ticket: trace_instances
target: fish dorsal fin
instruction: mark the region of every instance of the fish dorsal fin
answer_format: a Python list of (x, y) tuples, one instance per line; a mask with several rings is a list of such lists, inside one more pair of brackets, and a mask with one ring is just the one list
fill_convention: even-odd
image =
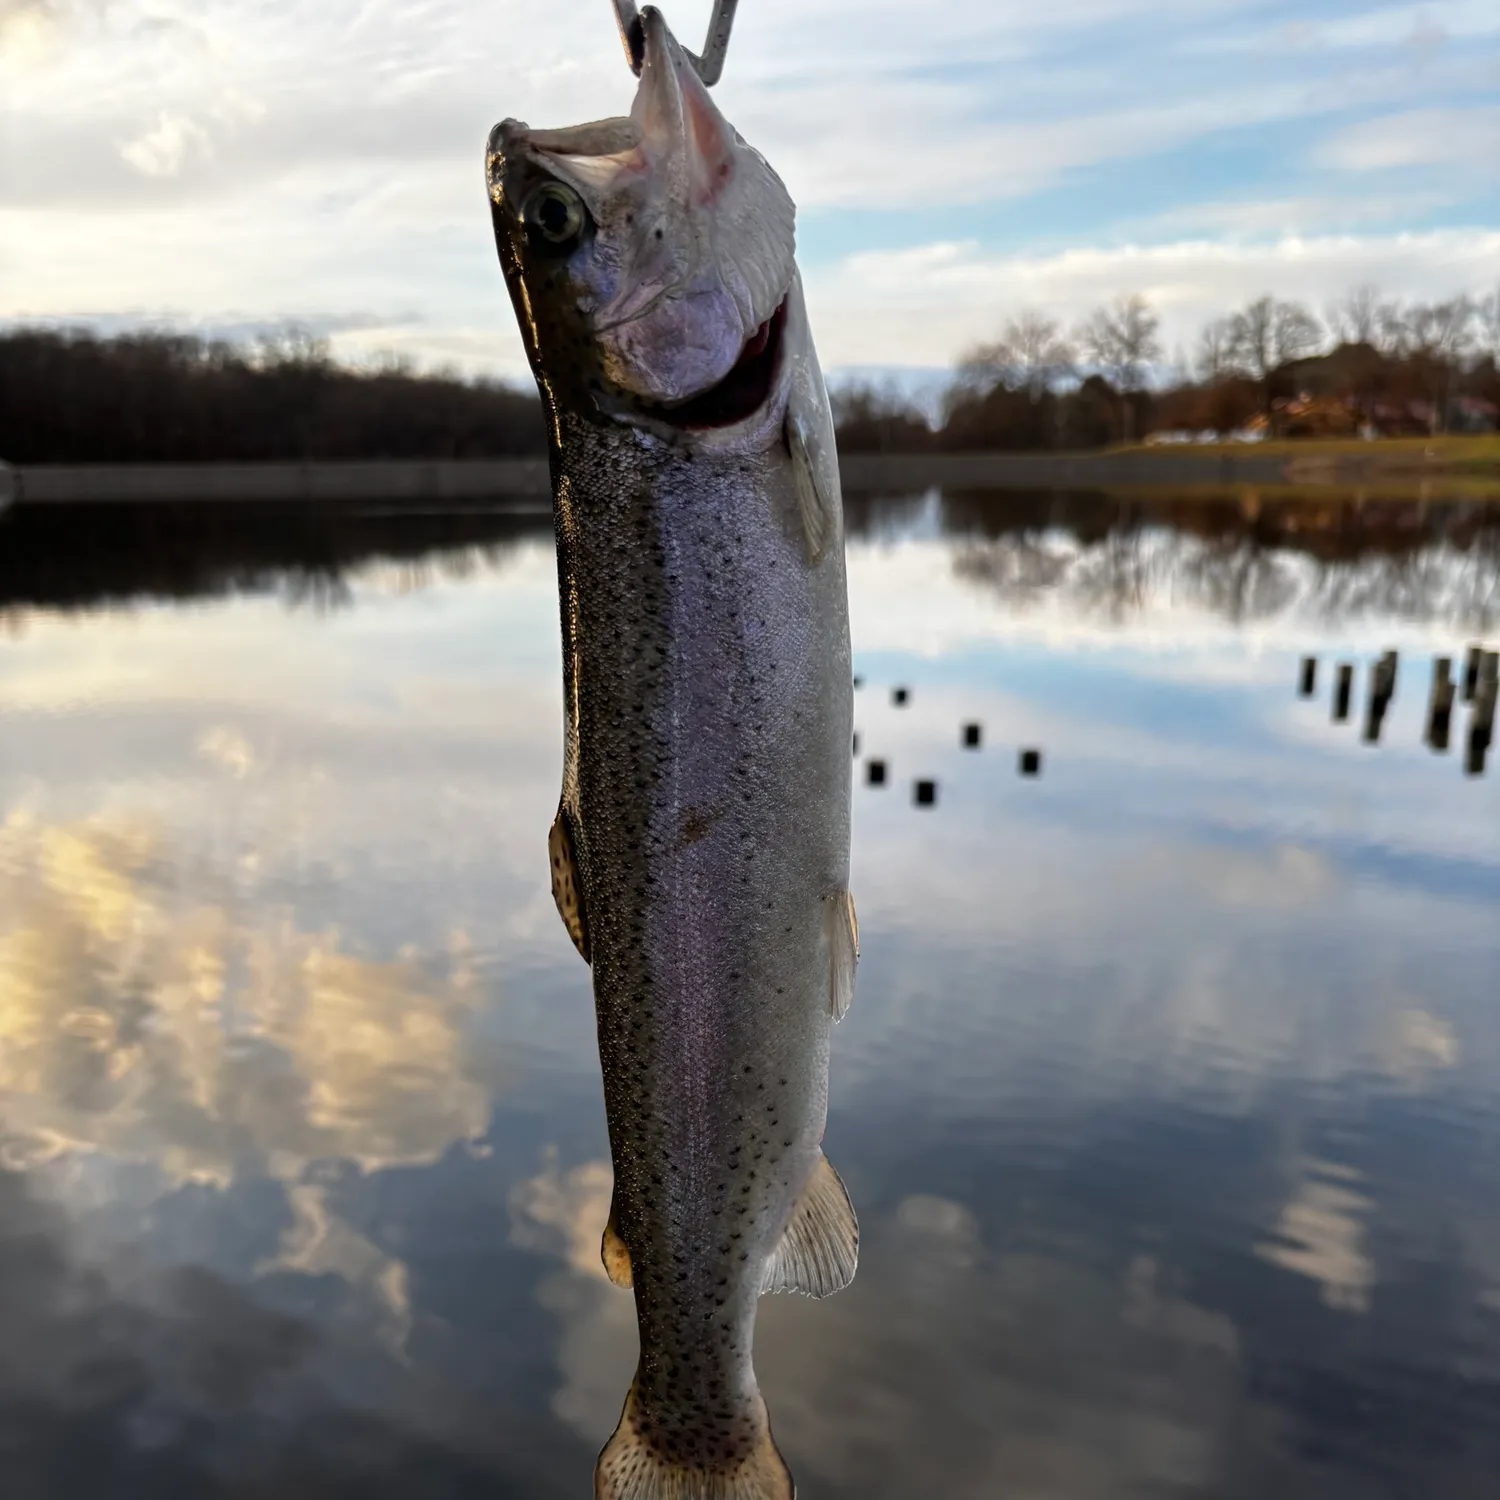
[(857, 1268), (859, 1234), (857, 1220), (843, 1183), (825, 1156), (821, 1154), (810, 1180), (769, 1263), (762, 1282), (762, 1293), (793, 1291), (821, 1299), (849, 1285)]
[(788, 292), (788, 339), (799, 345), (803, 355), (797, 362), (788, 395), (785, 423), (785, 441), (791, 460), (799, 515), (802, 522), (808, 560), (815, 565), (841, 540), (842, 524), (841, 488), (832, 414), (809, 329), (799, 275)]
[(858, 926), (852, 894), (846, 890), (837, 890), (827, 898), (826, 920), (829, 944), (829, 1001), (831, 1014), (836, 1022), (842, 1019), (852, 1002), (858, 956)]
[(560, 808), (549, 833), (549, 852), (551, 871), (551, 887), (557, 909), (575, 946), (586, 962), (590, 962), (590, 952), (582, 892), (572, 838), (569, 830), (565, 811)]
[(601, 1257), (608, 1278), (616, 1287), (629, 1288), (633, 1287), (633, 1270), (629, 1250), (618, 1231), (615, 1205), (612, 1197), (609, 1218), (602, 1236)]

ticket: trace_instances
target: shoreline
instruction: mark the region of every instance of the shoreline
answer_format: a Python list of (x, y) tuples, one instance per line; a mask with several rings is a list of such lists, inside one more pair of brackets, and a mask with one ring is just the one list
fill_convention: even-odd
[[(914, 492), (932, 488), (984, 490), (1104, 490), (1165, 487), (1413, 490), (1437, 481), (1465, 489), (1492, 487), (1500, 498), (1500, 440), (1455, 439), (1358, 445), (1278, 444), (1260, 448), (1146, 446), (1091, 452), (858, 453), (840, 455), (843, 486), (849, 493)], [(384, 460), (242, 463), (0, 466), (0, 513), (10, 505), (250, 504), (339, 505), (397, 504), (419, 510), (501, 503), (550, 502), (550, 476), (545, 457), (478, 460)]]

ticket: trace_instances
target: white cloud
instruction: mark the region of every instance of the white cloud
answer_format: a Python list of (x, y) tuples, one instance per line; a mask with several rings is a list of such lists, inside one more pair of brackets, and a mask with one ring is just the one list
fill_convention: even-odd
[(1167, 347), (1190, 342), (1204, 322), (1236, 304), (1268, 290), (1320, 306), (1358, 282), (1375, 282), (1392, 294), (1425, 297), (1492, 286), (1500, 263), (1500, 230), (1458, 229), (1415, 234), (1290, 236), (1266, 241), (1237, 242), (1205, 238), (1102, 248), (1079, 248), (1041, 256), (988, 254), (978, 242), (937, 242), (898, 251), (858, 253), (831, 269), (813, 268), (806, 277), (821, 349), (829, 363), (872, 363), (894, 346), (912, 363), (945, 363), (1018, 306), (1035, 303), (1067, 321), (1121, 292), (1141, 291), (1159, 308)]
[(1298, 236), (1399, 223), (1454, 204), (1457, 193), (1425, 190), (1384, 194), (1321, 194), (1262, 199), (1219, 200), (1190, 204), (1155, 215), (1134, 227), (1160, 236), (1204, 231), (1236, 239)]
[(1428, 48), (1459, 38), (1473, 39), (1500, 34), (1500, 13), (1489, 0), (1428, 0), (1424, 3), (1373, 7), (1340, 18), (1317, 22), (1309, 28), (1311, 36), (1320, 45), (1352, 49), (1391, 45)]
[(1318, 155), (1325, 165), (1355, 172), (1443, 164), (1463, 165), (1479, 176), (1500, 182), (1500, 106), (1419, 110), (1387, 115), (1349, 128), (1325, 143)]
[[(0, 226), (0, 317), (76, 317), (85, 310), (190, 323), (364, 318), (335, 342), (346, 355), (386, 348), (520, 376), (525, 367), (491, 246), (478, 158), (489, 126), (506, 113), (554, 124), (624, 110), (634, 88), (601, 0), (538, 7), (527, 0), (430, 0), (415, 10), (394, 0), (333, 0), (250, 8), (230, 0), (3, 0), (0, 85), (9, 150)], [(720, 98), (730, 117), (778, 166), (803, 208), (808, 257), (841, 210), (878, 208), (918, 230), (932, 208), (1012, 202), (1105, 164), (1122, 173), (1220, 134), (1361, 109), (1387, 110), (1386, 120), (1350, 128), (1322, 148), (1335, 175), (1391, 159), (1449, 164), (1449, 180), (1372, 203), (1334, 181), (1322, 197), (1304, 184), (1265, 203), (1221, 201), (1170, 208), (1138, 228), (1152, 238), (1199, 228), (1207, 237), (1401, 222), (1472, 198), (1472, 185), (1495, 158), (1493, 107), (1454, 111), (1445, 100), (1493, 91), (1493, 58), (1480, 47), (1446, 47), (1414, 69), (1406, 43), (1419, 7), (1389, 7), (1366, 42), (1347, 32), (1354, 18), (1306, 16), (1304, 42), (1255, 50), (1242, 34), (1221, 63), (1193, 45), (1232, 38), (1236, 15), (1252, 26), (1260, 7), (1114, 0), (1062, 0), (1055, 6), (934, 4), (916, 22), (898, 0), (771, 0), (743, 12)], [(914, 289), (852, 308), (869, 266), (851, 266), (852, 286), (814, 306), (830, 363), (944, 363), (962, 341), (935, 267), (918, 264)], [(1448, 37), (1500, 34), (1490, 8), (1455, 2), (1419, 8)], [(1097, 246), (1120, 232), (1096, 220), (1069, 218), (1068, 240)], [(1371, 49), (1356, 72), (1332, 76), (1327, 56), (1357, 43)], [(1056, 226), (1030, 214), (1011, 233), (1056, 245)], [(1039, 259), (994, 260), (988, 263), (1048, 281)], [(678, 23), (692, 43), (707, 11), (702, 3)], [(950, 280), (986, 252), (976, 250), (945, 271)], [(20, 27), (47, 45), (18, 51)], [(1305, 171), (1309, 150), (1301, 145), (1288, 173)]]
[(164, 111), (159, 112), (155, 126), (120, 147), (120, 154), (127, 163), (147, 177), (174, 177), (191, 156), (210, 161), (213, 154), (212, 144), (206, 130), (190, 116)]

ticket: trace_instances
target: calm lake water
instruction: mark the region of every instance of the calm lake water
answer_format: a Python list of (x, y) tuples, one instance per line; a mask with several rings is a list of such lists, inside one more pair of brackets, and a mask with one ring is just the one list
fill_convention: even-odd
[[(1433, 657), (1500, 640), (1500, 515), (1455, 505), (1273, 506), (929, 495), (852, 506), (849, 560), (860, 755), (888, 762), (888, 785), (855, 787), (854, 881), (864, 950), (855, 1005), (835, 1034), (828, 1150), (860, 1211), (865, 1247), (854, 1287), (828, 1302), (764, 1301), (757, 1358), (777, 1434), (806, 1500), (1493, 1497), (1500, 1470), (1500, 760), (1466, 776), (1467, 706), (1456, 704), (1448, 754), (1422, 743)], [(0, 1453), (6, 1497), (582, 1498), (635, 1364), (632, 1298), (606, 1283), (597, 1258), (611, 1180), (587, 976), (551, 906), (545, 844), (561, 767), (555, 571), (546, 517), (350, 520), (13, 516), (0, 525)], [(1397, 689), (1375, 745), (1363, 738), (1370, 663), (1399, 651)], [(1357, 665), (1350, 722), (1331, 721), (1336, 662)], [(1315, 696), (1297, 691), (1303, 656), (1319, 658)], [(1042, 750), (1040, 777), (1017, 775), (1021, 748)], [(916, 777), (936, 779), (936, 806), (913, 805)]]

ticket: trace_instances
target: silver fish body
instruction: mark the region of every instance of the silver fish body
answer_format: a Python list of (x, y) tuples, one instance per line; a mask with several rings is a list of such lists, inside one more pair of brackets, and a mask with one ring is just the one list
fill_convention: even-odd
[[(851, 996), (857, 934), (848, 889), (852, 694), (842, 531), (830, 420), (790, 247), (772, 246), (748, 269), (714, 253), (713, 224), (694, 222), (693, 182), (744, 181), (773, 198), (780, 182), (716, 114), (655, 11), (646, 11), (642, 85), (632, 120), (541, 134), (509, 121), (492, 137), (489, 172), (502, 259), (550, 417), (563, 644), (566, 741), (562, 797), (551, 840), (554, 892), (568, 929), (591, 966), (616, 1191), (602, 1252), (612, 1278), (634, 1287), (642, 1352), (620, 1425), (595, 1470), (599, 1500), (787, 1500), (795, 1488), (773, 1441), (751, 1361), (756, 1302), (764, 1290), (836, 1291), (854, 1275), (858, 1229), (842, 1185), (820, 1151), (827, 1109), (830, 1030)], [(640, 296), (619, 267), (662, 264), (651, 217), (671, 223), (685, 193), (689, 212), (677, 220), (696, 245), (652, 296)], [(550, 177), (593, 186), (593, 242), (562, 269), (549, 260), (552, 228), (572, 233), (573, 203)], [(666, 182), (668, 204), (652, 204), (636, 178)], [(556, 222), (528, 230), (518, 199)], [(612, 320), (622, 301), (637, 308), (635, 330)]]

